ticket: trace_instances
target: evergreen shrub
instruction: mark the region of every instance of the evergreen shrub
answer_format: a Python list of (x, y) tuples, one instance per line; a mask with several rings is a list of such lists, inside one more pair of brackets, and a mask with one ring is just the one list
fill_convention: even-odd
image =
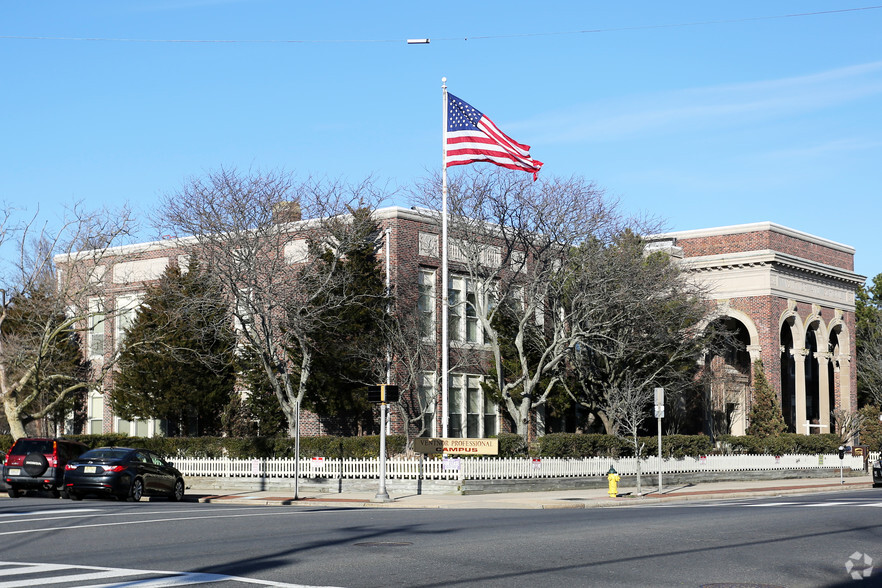
[(837, 453), (840, 442), (839, 436), (835, 434), (803, 435), (798, 435), (794, 433), (787, 433), (776, 436), (761, 437), (750, 435), (739, 436), (725, 435), (720, 437), (720, 441), (734, 453), (783, 455), (788, 454), (826, 454)]

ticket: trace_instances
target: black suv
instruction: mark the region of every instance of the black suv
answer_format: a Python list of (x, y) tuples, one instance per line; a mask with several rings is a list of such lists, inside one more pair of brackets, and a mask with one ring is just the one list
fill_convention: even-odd
[(86, 451), (88, 447), (79, 442), (63, 439), (41, 438), (19, 438), (10, 449), (3, 465), (2, 478), (8, 486), (8, 495), (13, 498), (20, 497), (27, 489), (46, 490), (56, 497), (63, 495), (63, 480), (66, 464)]

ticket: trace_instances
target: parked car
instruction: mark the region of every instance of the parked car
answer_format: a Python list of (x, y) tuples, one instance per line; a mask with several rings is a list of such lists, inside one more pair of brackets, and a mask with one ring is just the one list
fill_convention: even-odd
[(114, 497), (132, 501), (139, 501), (144, 496), (165, 496), (174, 501), (183, 500), (185, 485), (181, 473), (158, 455), (145, 449), (118, 447), (103, 447), (87, 451), (66, 465), (64, 477), (64, 490), (71, 499), (78, 500), (89, 494)]
[(881, 459), (874, 462), (872, 467), (873, 483), (873, 487), (882, 487), (882, 459)]
[(4, 460), (2, 478), (8, 486), (8, 495), (13, 498), (23, 495), (26, 490), (33, 489), (47, 491), (56, 497), (63, 495), (63, 481), (65, 465), (88, 449), (86, 445), (72, 440), (47, 438), (18, 438), (10, 449)]
[[(2, 466), (0, 466), (0, 491), (8, 491), (9, 487), (2, 475)], [(1, 451), (0, 452), (0, 464), (5, 464), (6, 453)]]

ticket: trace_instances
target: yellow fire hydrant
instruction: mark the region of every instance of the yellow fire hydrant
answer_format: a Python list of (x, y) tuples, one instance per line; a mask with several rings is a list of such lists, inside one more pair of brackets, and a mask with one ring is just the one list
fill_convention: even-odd
[(618, 493), (618, 482), (620, 481), (620, 477), (617, 473), (613, 466), (611, 466), (607, 474), (608, 482), (609, 486), (608, 493), (611, 498), (617, 497)]

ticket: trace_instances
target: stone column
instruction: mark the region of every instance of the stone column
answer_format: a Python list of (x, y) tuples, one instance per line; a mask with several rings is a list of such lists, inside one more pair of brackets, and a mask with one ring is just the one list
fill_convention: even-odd
[(847, 356), (840, 356), (838, 361), (840, 405), (841, 410), (849, 413), (854, 410), (851, 405), (850, 364), (850, 358)]
[(792, 349), (791, 352), (794, 358), (795, 366), (795, 432), (798, 434), (807, 434), (806, 425), (807, 418), (806, 403), (805, 359), (809, 351), (801, 347), (801, 349)]
[(819, 415), (820, 433), (833, 433), (830, 427), (831, 421), (830, 415), (831, 411), (829, 400), (829, 383), (828, 366), (832, 354), (829, 352), (817, 352), (815, 356), (818, 362), (819, 404)]

